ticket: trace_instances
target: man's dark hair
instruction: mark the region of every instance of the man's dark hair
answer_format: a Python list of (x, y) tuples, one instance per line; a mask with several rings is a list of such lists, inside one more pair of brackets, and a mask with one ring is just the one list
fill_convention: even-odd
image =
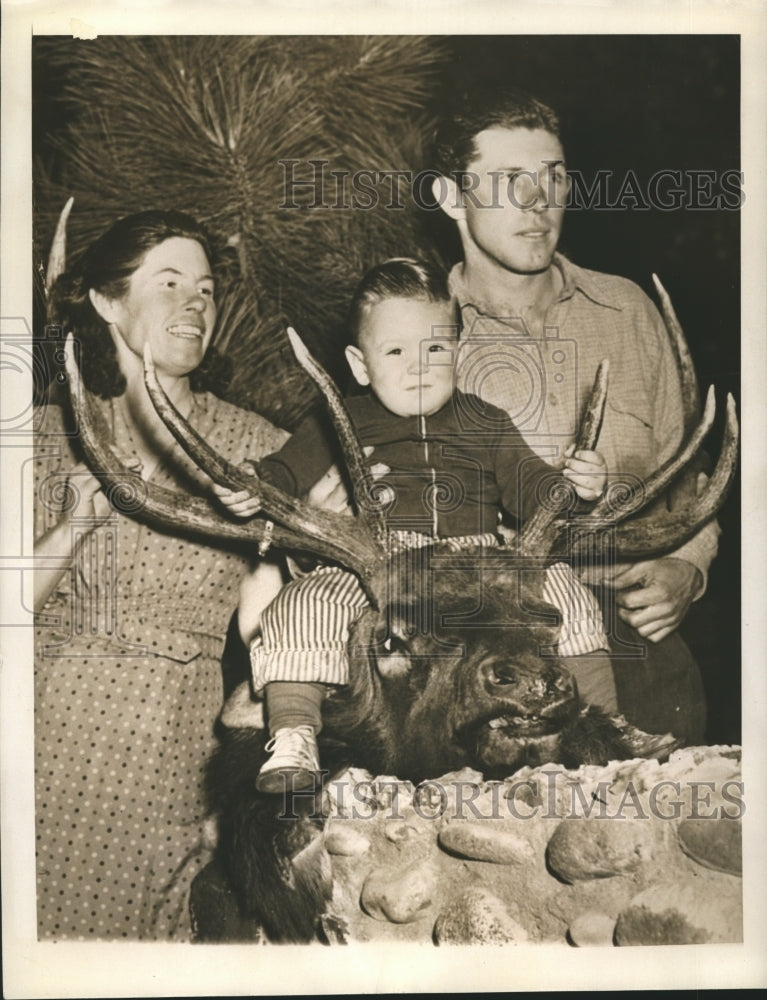
[(412, 258), (390, 258), (366, 271), (355, 291), (350, 306), (348, 326), (350, 341), (357, 345), (364, 308), (387, 299), (398, 298), (424, 300), (437, 303), (442, 302), (448, 303), (453, 300), (448, 287), (448, 276), (445, 270), (433, 263)]
[[(204, 229), (192, 216), (173, 210), (149, 210), (122, 218), (101, 235), (53, 285), (51, 297), (51, 318), (67, 332), (73, 331), (80, 346), (80, 365), (85, 386), (93, 393), (105, 399), (121, 395), (125, 391), (126, 383), (108, 327), (90, 302), (89, 290), (93, 289), (112, 299), (119, 299), (127, 293), (131, 277), (151, 249), (169, 239), (178, 237), (193, 240), (200, 244), (210, 263), (212, 258), (210, 237)], [(227, 361), (210, 346), (203, 362), (189, 377), (194, 392), (209, 388), (219, 390), (227, 380)]]
[(434, 167), (445, 176), (454, 177), (465, 172), (469, 164), (477, 156), (476, 136), (489, 128), (512, 128), (542, 129), (560, 139), (560, 123), (556, 112), (550, 107), (524, 91), (514, 88), (495, 87), (490, 89), (465, 93), (455, 102), (442, 121), (437, 135), (434, 159)]

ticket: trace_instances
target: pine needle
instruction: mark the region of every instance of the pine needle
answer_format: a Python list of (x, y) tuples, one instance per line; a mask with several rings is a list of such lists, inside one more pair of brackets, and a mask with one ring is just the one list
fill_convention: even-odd
[[(56, 155), (36, 164), (36, 262), (46, 254), (58, 213), (69, 194), (76, 198), (69, 231), (70, 256), (80, 251), (118, 217), (149, 208), (176, 208), (198, 217), (229, 250), (217, 275), (220, 315), (216, 343), (233, 361), (235, 374), (226, 398), (262, 413), (291, 430), (318, 397), (295, 361), (284, 334), (286, 324), (295, 325), (318, 360), (343, 383), (347, 377), (342, 355), (345, 318), (351, 291), (365, 268), (391, 254), (429, 253), (407, 179), (375, 176), (380, 171), (418, 171), (424, 165), (424, 140), (433, 126), (428, 111), (447, 52), (439, 40), (414, 36), (124, 37), (104, 36), (91, 42), (52, 37), (35, 41), (35, 59), (63, 81), (55, 100), (65, 124), (49, 137)], [(286, 208), (285, 170), (304, 180), (313, 175), (307, 160), (326, 160), (326, 208)], [(374, 208), (329, 207), (352, 202), (348, 189), (336, 200), (334, 171), (371, 171)], [(297, 187), (295, 201), (300, 204), (311, 190)]]

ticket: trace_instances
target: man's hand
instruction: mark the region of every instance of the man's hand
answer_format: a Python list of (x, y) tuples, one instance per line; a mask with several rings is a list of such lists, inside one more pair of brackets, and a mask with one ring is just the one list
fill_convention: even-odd
[(646, 639), (656, 644), (677, 628), (683, 619), (691, 603), (703, 584), (701, 573), (694, 565), (682, 559), (671, 557), (664, 557), (656, 560), (639, 562), (618, 568), (613, 579), (620, 618), (635, 628)]

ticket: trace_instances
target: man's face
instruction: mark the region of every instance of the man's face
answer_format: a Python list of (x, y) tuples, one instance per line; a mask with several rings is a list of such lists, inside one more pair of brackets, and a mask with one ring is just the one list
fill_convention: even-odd
[(461, 200), (463, 208), (454, 215), (459, 224), (468, 263), (492, 262), (506, 270), (523, 274), (539, 272), (547, 269), (558, 244), (569, 186), (561, 144), (555, 136), (543, 129), (510, 128), (497, 127), (483, 131), (476, 136), (477, 154), (468, 166)]
[(415, 299), (394, 298), (383, 300), (369, 307), (359, 326), (359, 347), (347, 347), (346, 354), (355, 377), (361, 385), (369, 385), (382, 404), (397, 416), (406, 417), (433, 414), (443, 407), (452, 395), (457, 328), (454, 308), (449, 303)]

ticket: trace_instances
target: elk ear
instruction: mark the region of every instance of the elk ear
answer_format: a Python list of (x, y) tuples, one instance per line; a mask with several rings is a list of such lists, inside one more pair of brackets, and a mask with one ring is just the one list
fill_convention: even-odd
[(377, 637), (378, 641), (376, 663), (379, 674), (385, 678), (390, 678), (406, 676), (410, 672), (412, 664), (410, 650), (410, 642), (412, 635), (412, 627), (406, 612), (390, 609), (386, 626)]
[(558, 642), (562, 620), (562, 616), (560, 612), (555, 606), (536, 595), (528, 592), (523, 594), (520, 601), (520, 609), (530, 618), (530, 633), (540, 646), (555, 646)]

